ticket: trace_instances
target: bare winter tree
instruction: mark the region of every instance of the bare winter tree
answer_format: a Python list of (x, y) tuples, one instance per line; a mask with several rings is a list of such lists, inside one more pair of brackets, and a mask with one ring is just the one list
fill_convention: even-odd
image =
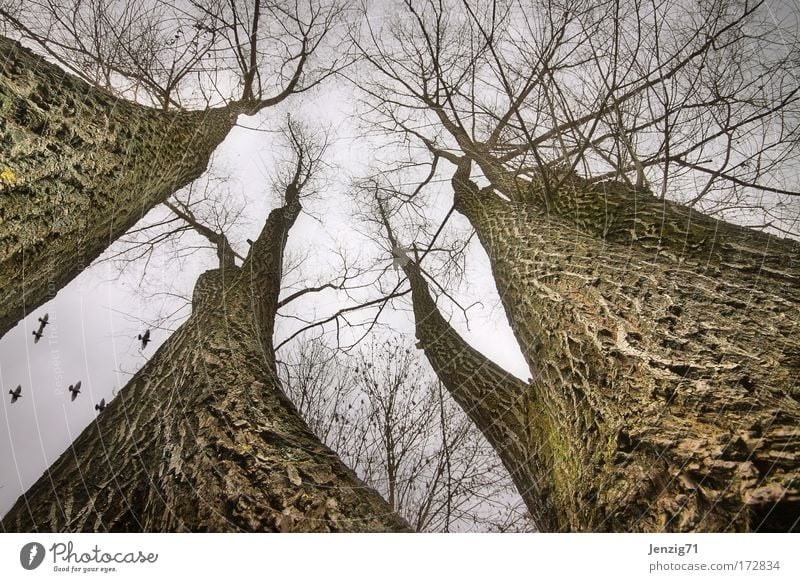
[(297, 125), (290, 124), (287, 135), (297, 157), (285, 183), (282, 205), (271, 211), (261, 232), (239, 266), (227, 238), (176, 208), (177, 213), (218, 248), (219, 268), (205, 272), (195, 284), (191, 315), (98, 417), (2, 519), (3, 531), (406, 531), (409, 526), (312, 433), (282, 391), (278, 377), (272, 338), (281, 285), (283, 251), (291, 228), (302, 209), (301, 198), (319, 160), (320, 153)]
[[(690, 15), (681, 2), (415, 2), (408, 0), (394, 12), (369, 15), (359, 46), (373, 68), (372, 82), (361, 82), (374, 124), (433, 155), (432, 176), (440, 159), (452, 163), (453, 208), (469, 220), (488, 256), (505, 312), (531, 371), (530, 397), (519, 398), (523, 386), (498, 401), (479, 392), (493, 387), (503, 372), (473, 353), (466, 358), (432, 302), (418, 258), (408, 263), (420, 344), (450, 392), (472, 402), (474, 418), (508, 417), (510, 445), (497, 436), (491, 443), (527, 479), (517, 484), (542, 529), (554, 531), (790, 531), (800, 527), (799, 343), (796, 323), (800, 318), (800, 247), (796, 242), (710, 217), (702, 209), (753, 225), (791, 232), (797, 217), (798, 83), (793, 71), (798, 55), (797, 15), (788, 5), (721, 0), (695, 4)], [(468, 366), (492, 372), (469, 383), (458, 380)]]
[[(443, 386), (494, 447), (540, 529), (550, 531), (791, 531), (800, 527), (800, 333), (800, 245), (783, 235), (797, 235), (798, 19), (791, 6), (762, 0), (706, 0), (687, 11), (683, 2), (518, 0), (405, 2), (369, 6), (361, 33), (352, 37), (370, 70), (357, 81), (371, 127), (397, 144), (385, 172), (425, 172), (410, 188), (395, 183), (385, 208), (410, 207), (423, 225), (394, 238), (391, 213), (376, 213), (387, 234), (400, 281), (381, 295), (305, 324), (277, 346), (371, 306), (379, 312), (394, 298), (411, 295), (418, 341)], [(0, 281), (7, 291), (0, 305), (0, 334), (62, 286), (148, 210), (200, 175), (240, 114), (254, 114), (314, 85), (348, 60), (322, 51), (345, 13), (339, 4), (204, 2), (134, 8), (123, 2), (0, 1), (3, 30), (46, 51), (57, 67), (7, 39), (1, 39), (0, 148)], [(311, 434), (279, 389), (272, 336), (277, 308), (315, 288), (301, 289), (279, 300), (284, 242), (299, 210), (305, 148), (298, 141), (299, 161), (286, 181), (285, 198), (247, 254), (237, 257), (224, 234), (199, 217), (191, 204), (172, 203), (173, 218), (203, 234), (217, 250), (221, 267), (200, 277), (193, 298), (193, 315), (78, 442), (52, 469), (62, 507), (32, 515), (23, 498), (2, 525), (10, 529), (92, 529), (104, 524), (113, 529), (402, 529), (406, 526)], [(446, 270), (430, 268), (438, 238), (455, 211), (468, 221), (488, 257), (506, 315), (529, 367), (531, 381), (521, 382), (465, 344), (441, 312), (438, 299), (449, 294)], [(427, 449), (397, 402), (402, 384), (360, 368), (353, 381), (370, 398), (352, 414), (381, 447), (366, 458), (383, 469), (385, 490), (396, 507), (416, 495), (399, 475), (421, 463), (402, 463)], [(432, 184), (445, 178), (453, 204), (424, 207)], [(96, 455), (100, 436), (123, 453), (111, 461)], [(42, 479), (31, 491), (32, 499), (49, 499), (52, 484)], [(204, 504), (184, 503), (195, 489), (209, 492)], [(415, 527), (433, 527), (426, 511), (412, 515)], [(438, 226), (427, 217), (451, 206)], [(463, 246), (449, 256), (464, 260)]]
[(532, 526), (515, 502), (513, 488), (504, 469), (476, 428), (452, 401), (440, 384), (421, 363), (412, 347), (395, 335), (374, 336), (370, 344), (361, 344), (357, 353), (349, 356), (327, 347), (320, 339), (295, 344), (285, 363), (287, 393), (314, 431), (327, 444), (339, 452), (343, 460), (382, 495), (394, 509), (408, 521), (416, 531), (522, 531)]
[(18, 6), (0, 4), (0, 21), (7, 32), (32, 45), (59, 64), (60, 68), (7, 37), (0, 38), (0, 114), (4, 122), (0, 131), (0, 240), (0, 282), (5, 290), (0, 306), (0, 335), (49, 298), (99, 256), (108, 245), (133, 226), (142, 215), (205, 172), (211, 154), (225, 138), (241, 114), (253, 115), (317, 84), (342, 65), (347, 56), (334, 55), (325, 48), (346, 14), (336, 1), (220, 3), (197, 2), (179, 6), (111, 0), (38, 0)]
[(382, 12), (369, 19), (359, 47), (378, 73), (366, 88), (376, 109), (374, 120), (391, 132), (399, 129), (447, 159), (465, 152), (478, 163), (483, 174), (512, 198), (520, 187), (514, 178), (539, 181), (544, 190), (553, 190), (581, 176), (591, 185), (620, 181), (627, 186), (716, 211), (750, 210), (748, 217), (766, 216), (773, 227), (791, 227), (797, 176), (789, 171), (797, 156), (798, 85), (793, 72), (798, 55), (797, 14), (788, 5), (722, 0), (707, 2), (689, 22), (681, 2), (595, 2), (566, 5), (548, 0), (530, 2), (502, 1), (476, 4), (463, 0), (433, 4), (405, 2), (392, 19)]

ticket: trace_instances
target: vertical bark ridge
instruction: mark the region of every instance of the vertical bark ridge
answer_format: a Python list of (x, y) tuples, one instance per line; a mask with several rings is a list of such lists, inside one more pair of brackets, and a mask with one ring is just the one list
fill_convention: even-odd
[(286, 188), (284, 205), (271, 211), (259, 236), (252, 244), (250, 252), (242, 266), (243, 271), (248, 273), (251, 291), (260, 295), (255, 303), (255, 317), (259, 324), (259, 332), (266, 350), (273, 352), (273, 335), (275, 316), (277, 312), (283, 267), (283, 256), (289, 232), (302, 210), (299, 194), (296, 184), (292, 183)]

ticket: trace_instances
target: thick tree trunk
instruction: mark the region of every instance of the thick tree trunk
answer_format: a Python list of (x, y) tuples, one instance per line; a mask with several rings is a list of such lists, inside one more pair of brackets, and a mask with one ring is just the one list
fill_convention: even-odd
[(195, 286), (192, 315), (49, 470), (15, 505), (2, 521), (4, 531), (404, 531), (410, 529), (374, 491), (370, 489), (312, 434), (278, 384), (271, 338), (279, 289), (282, 252), (288, 230), (301, 209), (296, 196), (284, 207), (273, 211), (242, 267), (229, 266), (203, 274)]
[(68, 74), (13, 41), (0, 37), (0, 234), (0, 337), (32, 310), (49, 300), (140, 218), (175, 191), (198, 178), (206, 169), (210, 156), (236, 122), (235, 107), (193, 112), (164, 112), (141, 106), (105, 93)]
[(489, 256), (495, 281), (511, 326), (532, 372), (536, 406), (528, 420), (540, 443), (552, 481), (551, 500), (561, 531), (786, 531), (800, 528), (800, 333), (800, 245), (723, 223), (640, 193), (594, 187), (576, 179), (548, 200), (537, 188), (500, 189), (502, 198), (489, 188), (481, 190), (470, 179), (468, 166), (461, 166), (453, 178), (456, 208), (471, 222)]
[(418, 348), (422, 349), (435, 372), (453, 398), (482, 432), (503, 462), (537, 526), (545, 532), (559, 528), (558, 516), (550, 503), (552, 483), (548, 470), (553, 461), (543, 457), (549, 450), (540, 443), (549, 436), (542, 431), (542, 423), (533, 423), (529, 420), (542, 414), (541, 405), (530, 386), (496, 365), (470, 346), (442, 316), (432, 298), (427, 284), (416, 262), (408, 261), (402, 266), (411, 284), (416, 333)]

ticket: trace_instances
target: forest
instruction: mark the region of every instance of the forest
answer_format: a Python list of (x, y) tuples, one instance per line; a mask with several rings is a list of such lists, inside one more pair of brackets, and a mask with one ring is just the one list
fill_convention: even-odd
[(785, 0), (0, 0), (0, 379), (3, 401), (0, 453), (0, 532), (794, 532), (800, 528), (800, 8)]

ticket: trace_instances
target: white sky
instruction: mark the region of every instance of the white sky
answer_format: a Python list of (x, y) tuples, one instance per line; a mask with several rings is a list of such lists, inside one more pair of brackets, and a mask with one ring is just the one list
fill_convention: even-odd
[[(33, 484), (96, 416), (94, 404), (105, 398), (108, 402), (169, 336), (168, 330), (153, 329), (151, 344), (141, 353), (136, 336), (162, 313), (170, 313), (182, 302), (162, 294), (167, 291), (190, 295), (198, 273), (215, 266), (216, 256), (210, 251), (203, 251), (182, 262), (176, 278), (177, 263), (164, 264), (164, 257), (155, 257), (143, 277), (142, 263), (132, 266), (122, 277), (109, 261), (93, 265), (57, 294), (56, 298), (27, 317), (0, 340), (0, 386), (3, 396), (0, 408), (0, 515), (5, 514), (24, 491)], [(303, 120), (323, 122), (331, 127), (331, 147), (325, 159), (336, 167), (327, 172), (328, 188), (304, 206), (315, 218), (304, 213), (290, 233), (287, 257), (311, 253), (299, 272), (289, 275), (284, 283), (317, 284), (320, 276), (333, 273), (337, 259), (329, 250), (343, 246), (351, 257), (373, 258), (382, 256), (388, 266), (391, 258), (359, 233), (366, 229), (349, 217), (348, 183), (364, 173), (374, 158), (373, 145), (360, 136), (354, 119), (354, 99), (348, 88), (329, 83), (312, 96), (292, 97), (284, 107), (266, 112), (258, 118), (239, 118), (242, 126), (278, 129), (286, 111)], [(247, 201), (243, 224), (229, 234), (237, 251), (246, 254), (245, 238), (255, 238), (277, 197), (269, 191), (274, 158), (286, 155), (275, 146), (275, 134), (236, 127), (217, 151), (212, 162), (213, 171), (231, 177), (227, 185), (234, 194), (242, 193)], [(469, 255), (468, 270), (459, 298), (466, 306), (480, 299), (481, 303), (470, 309), (470, 331), (458, 316), (453, 323), (473, 346), (519, 377), (528, 378), (528, 370), (504, 317), (483, 250), (473, 242)], [(328, 314), (342, 306), (338, 295), (331, 292), (306, 296), (284, 309), (309, 317)], [(413, 337), (413, 321), (408, 310), (409, 299), (394, 302), (402, 311), (387, 310), (382, 320)], [(297, 327), (296, 321), (279, 317), (275, 336), (279, 342)], [(34, 346), (32, 333), (45, 311), (51, 316), (43, 338)], [(67, 386), (82, 380), (82, 394), (71, 403)], [(438, 200), (446, 211), (452, 200), (445, 183)], [(11, 406), (8, 391), (22, 385), (22, 398)], [(164, 212), (157, 208), (143, 219), (143, 223)], [(452, 221), (463, 229), (467, 223), (458, 216)], [(179, 313), (187, 318), (188, 308)]]
[[(200, 272), (217, 266), (214, 252), (206, 250), (181, 261), (167, 262), (165, 256), (156, 256), (145, 273), (142, 264), (134, 265), (121, 278), (112, 263), (95, 264), (59, 293), (53, 301), (35, 311), (0, 340), (0, 516), (44, 472), (95, 417), (94, 404), (104, 397), (108, 402), (169, 336), (168, 329), (153, 329), (151, 343), (142, 354), (136, 337), (161, 314), (174, 311), (182, 302), (169, 294), (189, 296)], [(332, 251), (341, 247), (364, 264), (380, 259), (383, 267), (391, 266), (391, 257), (363, 234), (368, 228), (349, 216), (357, 206), (348, 188), (352, 180), (367, 175), (376, 159), (392, 154), (377, 147), (381, 142), (365, 137), (356, 120), (357, 109), (352, 88), (331, 79), (318, 90), (308, 95), (291, 97), (287, 102), (254, 118), (240, 117), (240, 126), (278, 130), (288, 112), (300, 120), (330, 127), (330, 149), (325, 159), (333, 166), (325, 173), (328, 184), (317, 197), (305, 203), (305, 211), (289, 234), (287, 257), (310, 255), (300, 270), (286, 277), (287, 294), (303, 285), (316, 285), (335, 275), (338, 258)], [(246, 238), (255, 239), (270, 209), (279, 201), (270, 186), (276, 159), (285, 157), (273, 132), (236, 127), (214, 155), (212, 171), (229, 179), (227, 186), (235, 197), (243, 196), (247, 203), (242, 222), (228, 234), (237, 252), (246, 254)], [(474, 240), (467, 256), (467, 273), (455, 296), (464, 305), (476, 304), (469, 310), (469, 330), (456, 309), (453, 324), (474, 347), (518, 377), (525, 379), (530, 375), (506, 321), (484, 251)], [(306, 296), (281, 312), (322, 318), (343, 305), (341, 294), (329, 292)], [(392, 304), (400, 310), (386, 310), (382, 320), (411, 337), (413, 326), (406, 297)], [(447, 180), (433, 186), (436, 211), (443, 214), (453, 201)], [(276, 332), (276, 344), (297, 328), (297, 321), (279, 317)], [(49, 311), (50, 322), (41, 341), (34, 346), (31, 332), (39, 327), (36, 318)], [(448, 234), (467, 231), (466, 221), (455, 213), (448, 228)], [(75, 402), (70, 402), (67, 386), (82, 380), (82, 393)], [(11, 406), (8, 391), (22, 385), (22, 398)], [(183, 243), (204, 244), (199, 235), (186, 236)], [(165, 212), (159, 207), (142, 220), (144, 224)], [(442, 162), (442, 178), (449, 178), (452, 168)], [(390, 268), (385, 284), (398, 278)], [(185, 318), (190, 313), (185, 308), (179, 313)], [(786, 216), (797, 217), (791, 208)], [(181, 322), (173, 320), (172, 330)], [(355, 318), (366, 318), (367, 311)]]

